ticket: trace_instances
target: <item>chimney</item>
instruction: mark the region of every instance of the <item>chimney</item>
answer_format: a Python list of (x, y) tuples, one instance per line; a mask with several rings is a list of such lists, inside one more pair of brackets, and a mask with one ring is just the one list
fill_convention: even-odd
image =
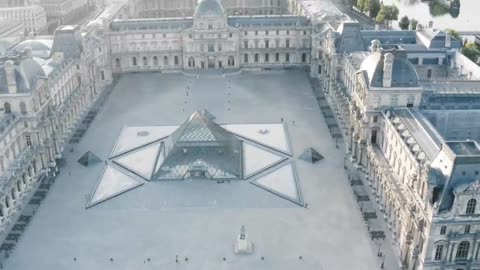
[(9, 60), (5, 62), (4, 67), (6, 75), (6, 79), (8, 87), (8, 90), (9, 94), (16, 94), (17, 92), (17, 87), (15, 75), (15, 71), (14, 62), (11, 60)]
[(54, 63), (57, 64), (62, 64), (62, 63), (64, 59), (64, 53), (62, 52), (55, 52), (52, 57)]
[(392, 83), (393, 63), (394, 59), (394, 55), (391, 53), (388, 53), (384, 54), (383, 76), (383, 87), (391, 87)]
[(446, 48), (450, 48), (451, 46), (451, 33), (447, 32), (445, 34), (445, 46)]
[(381, 44), (379, 40), (377, 39), (375, 39), (371, 41), (371, 46), (370, 48), (371, 52), (376, 52), (380, 51), (380, 44)]

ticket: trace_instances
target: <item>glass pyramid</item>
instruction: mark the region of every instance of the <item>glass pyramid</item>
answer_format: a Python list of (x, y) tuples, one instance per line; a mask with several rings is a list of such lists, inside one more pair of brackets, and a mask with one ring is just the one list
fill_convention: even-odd
[(164, 151), (159, 155), (164, 155), (164, 161), (155, 172), (152, 180), (180, 179), (193, 178), (222, 179), (243, 179), (242, 152), (242, 142), (235, 136), (218, 125), (205, 115), (197, 111), (183, 124), (165, 140), (164, 147)]

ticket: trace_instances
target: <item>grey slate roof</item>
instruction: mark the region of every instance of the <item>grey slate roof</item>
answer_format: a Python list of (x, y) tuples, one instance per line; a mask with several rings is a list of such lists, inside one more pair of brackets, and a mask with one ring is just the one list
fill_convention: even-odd
[[(392, 83), (391, 87), (415, 87), (419, 86), (418, 75), (414, 67), (408, 60), (406, 56), (405, 52), (393, 51), (395, 57), (394, 57), (392, 77)], [(367, 56), (361, 65), (360, 70), (365, 71), (366, 79), (369, 83), (371, 87), (383, 87), (383, 78), (384, 56), (384, 52), (374, 52)]]
[(233, 16), (228, 18), (227, 22), (230, 26), (239, 28), (254, 27), (271, 27), (275, 26), (276, 27), (283, 26), (287, 27), (302, 26), (309, 26), (310, 22), (306, 17), (300, 16), (240, 16)]
[(171, 30), (185, 29), (193, 26), (193, 22), (192, 18), (169, 18), (168, 20), (164, 19), (139, 19), (121, 20), (117, 20), (113, 21), (110, 25), (110, 30), (116, 32), (122, 31), (137, 30), (156, 30), (160, 29)]
[(367, 49), (363, 41), (361, 31), (361, 25), (357, 22), (349, 21), (345, 21), (338, 27), (337, 31), (340, 35), (335, 42), (337, 53), (351, 52), (358, 51), (364, 51)]
[[(31, 58), (25, 58), (14, 64), (15, 77), (17, 85), (17, 93), (28, 93), (35, 89), (36, 84), (40, 77), (45, 77), (45, 74), (42, 68), (38, 62)], [(8, 86), (4, 67), (4, 63), (0, 63), (0, 94), (4, 94), (8, 93)]]
[(53, 44), (51, 54), (52, 56), (56, 52), (63, 52), (65, 59), (79, 59), (83, 50), (81, 38), (79, 35), (79, 26), (62, 26), (55, 31)]

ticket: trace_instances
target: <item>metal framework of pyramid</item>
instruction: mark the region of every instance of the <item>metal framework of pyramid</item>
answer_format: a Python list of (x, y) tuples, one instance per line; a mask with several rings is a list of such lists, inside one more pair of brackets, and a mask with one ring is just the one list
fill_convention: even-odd
[(191, 117), (164, 141), (164, 146), (158, 159), (164, 158), (163, 163), (155, 170), (152, 180), (182, 179), (191, 178), (224, 179), (243, 179), (242, 152), (242, 144), (241, 140), (215, 123), (207, 115), (200, 112), (195, 112)]
[(81, 164), (86, 167), (90, 166), (97, 163), (101, 162), (101, 159), (90, 151), (88, 151), (77, 161)]
[(308, 148), (303, 154), (298, 157), (303, 160), (313, 164), (323, 159), (324, 157), (318, 152), (314, 149), (312, 148)]

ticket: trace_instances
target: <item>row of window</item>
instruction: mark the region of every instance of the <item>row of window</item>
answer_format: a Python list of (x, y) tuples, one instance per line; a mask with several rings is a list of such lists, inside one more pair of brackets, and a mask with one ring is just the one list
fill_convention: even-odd
[[(399, 97), (398, 95), (391, 95), (390, 98), (390, 106), (393, 107), (398, 107), (398, 103)], [(378, 109), (381, 105), (381, 96), (377, 95), (373, 97), (373, 107)], [(410, 94), (407, 98), (407, 102), (406, 106), (409, 107), (413, 107), (414, 105), (415, 100), (415, 96), (411, 95)]]
[[(21, 114), (26, 114), (27, 112), (27, 108), (25, 102), (22, 101), (19, 103), (20, 109)], [(4, 104), (4, 112), (8, 114), (12, 112), (10, 103), (6, 102)]]
[[(142, 63), (144, 67), (145, 66), (149, 65), (149, 61), (147, 57), (145, 55), (142, 59)], [(121, 67), (121, 63), (119, 58), (116, 58), (115, 61), (115, 66), (116, 68), (120, 68)], [(163, 59), (163, 65), (169, 65), (169, 58), (168, 56), (164, 56)], [(154, 56), (153, 59), (153, 65), (157, 66), (158, 64), (159, 66), (159, 60), (157, 56)], [(137, 59), (137, 57), (133, 57), (131, 58), (132, 62), (133, 67), (134, 66), (138, 66)], [(179, 56), (174, 56), (174, 65), (178, 65), (179, 63)]]
[[(265, 53), (263, 56), (264, 62), (270, 62), (270, 55), (269, 53)], [(301, 56), (301, 61), (302, 63), (306, 63), (307, 61), (307, 55), (308, 54), (304, 53)], [(260, 55), (261, 54), (257, 53), (255, 54), (254, 55), (254, 62), (257, 63), (259, 62)], [(275, 62), (280, 62), (280, 53), (276, 53), (274, 54), (275, 60)], [(244, 63), (249, 63), (249, 54), (244, 54)], [(289, 53), (285, 53), (285, 62), (290, 62), (290, 55)]]
[[(471, 242), (465, 241), (461, 241), (458, 246), (455, 257), (457, 259), (467, 259), (469, 253), (470, 243)], [(442, 260), (443, 256), (443, 252), (445, 248), (444, 245), (437, 245), (435, 252), (434, 259), (435, 261), (439, 261)]]
[[(258, 36), (259, 34), (259, 32), (263, 32), (264, 35), (269, 35), (270, 33), (270, 31), (266, 30), (267, 31), (256, 31), (252, 32), (246, 31), (244, 32), (244, 36), (253, 35)], [(280, 30), (275, 30), (277, 31), (271, 31), (271, 32), (275, 32), (275, 35), (280, 35)], [(304, 31), (301, 33), (305, 36), (309, 34), (308, 31)], [(289, 35), (290, 35), (290, 30), (286, 30), (286, 34)]]

